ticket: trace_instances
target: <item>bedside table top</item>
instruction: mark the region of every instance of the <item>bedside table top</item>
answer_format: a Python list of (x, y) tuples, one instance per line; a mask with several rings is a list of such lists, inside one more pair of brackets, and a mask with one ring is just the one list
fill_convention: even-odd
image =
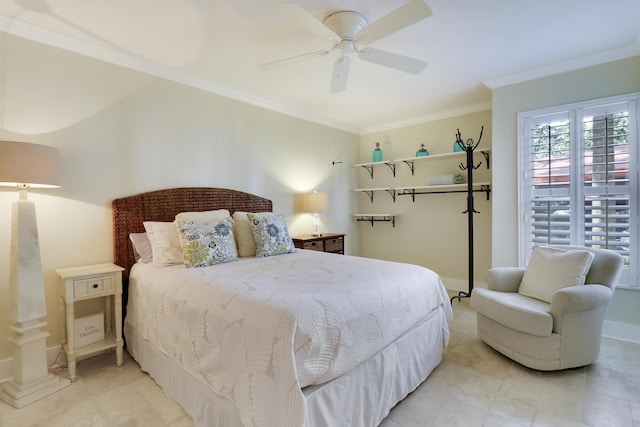
[(63, 279), (83, 276), (117, 272), (125, 269), (113, 263), (104, 263), (102, 264), (98, 264), (75, 267), (57, 269), (56, 272)]
[(294, 240), (302, 241), (321, 240), (335, 238), (343, 237), (347, 234), (335, 233), (324, 233), (324, 234), (317, 236), (319, 235), (313, 235), (309, 234), (296, 236), (292, 236), (293, 241)]

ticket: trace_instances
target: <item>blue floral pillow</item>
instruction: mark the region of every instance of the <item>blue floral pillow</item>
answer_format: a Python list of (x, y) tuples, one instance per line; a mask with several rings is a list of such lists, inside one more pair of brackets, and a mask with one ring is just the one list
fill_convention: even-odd
[(184, 264), (187, 268), (201, 267), (233, 261), (237, 260), (237, 253), (234, 239), (232, 231), (232, 220), (231, 217), (208, 223), (202, 223), (187, 221), (177, 221), (175, 222), (180, 238), (183, 252)]
[(256, 245), (256, 257), (264, 257), (289, 253), (292, 253), (296, 251), (293, 241), (288, 231), (285, 219), (283, 215), (277, 215), (269, 217), (263, 217), (249, 213), (247, 216), (251, 224), (252, 231)]

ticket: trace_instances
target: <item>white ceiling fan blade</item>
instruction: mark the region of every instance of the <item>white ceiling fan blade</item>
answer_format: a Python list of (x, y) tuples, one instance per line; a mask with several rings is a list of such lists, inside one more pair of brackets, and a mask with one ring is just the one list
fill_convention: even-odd
[(354, 39), (361, 44), (369, 44), (402, 29), (431, 16), (432, 12), (428, 5), (422, 0), (410, 0), (409, 2), (372, 23), (356, 33)]
[(346, 90), (348, 74), (349, 70), (350, 62), (350, 57), (346, 56), (341, 56), (335, 61), (333, 71), (330, 93), (337, 93), (342, 92)]
[(334, 43), (338, 43), (341, 39), (341, 37), (310, 14), (301, 8), (297, 4), (291, 3), (284, 3), (277, 6), (280, 11), (296, 21), (304, 28), (320, 37), (331, 41)]
[(408, 73), (416, 75), (420, 73), (427, 66), (427, 62), (414, 58), (389, 52), (387, 51), (371, 48), (365, 48), (360, 51), (359, 56), (360, 59), (380, 65), (392, 68)]
[(300, 62), (318, 57), (324, 56), (331, 52), (332, 52), (333, 48), (328, 50), (321, 50), (307, 53), (290, 57), (280, 59), (266, 63), (258, 65), (259, 68), (263, 70), (267, 70), (280, 65), (298, 62)]

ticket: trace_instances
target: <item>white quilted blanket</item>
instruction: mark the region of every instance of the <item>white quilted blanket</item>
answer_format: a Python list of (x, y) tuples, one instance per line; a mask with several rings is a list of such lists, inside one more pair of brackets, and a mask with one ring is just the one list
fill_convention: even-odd
[[(305, 405), (301, 387), (326, 382), (348, 371), (395, 340), (433, 310), (441, 310), (450, 321), (452, 315), (449, 300), (439, 277), (431, 270), (413, 265), (310, 251), (298, 251), (297, 253), (258, 259), (253, 258), (204, 268), (186, 269), (182, 266), (158, 268), (149, 264), (134, 266), (130, 278), (127, 321), (195, 377), (207, 384), (216, 392), (230, 398), (238, 407), (245, 426), (304, 426)], [(442, 321), (446, 346), (449, 334), (447, 321)]]

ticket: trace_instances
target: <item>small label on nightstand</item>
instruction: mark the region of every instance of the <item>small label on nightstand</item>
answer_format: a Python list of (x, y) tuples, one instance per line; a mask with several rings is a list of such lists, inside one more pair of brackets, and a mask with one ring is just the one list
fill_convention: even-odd
[(74, 340), (74, 348), (79, 348), (104, 339), (104, 313), (102, 312), (93, 315), (77, 318), (75, 319), (74, 328), (75, 335)]

